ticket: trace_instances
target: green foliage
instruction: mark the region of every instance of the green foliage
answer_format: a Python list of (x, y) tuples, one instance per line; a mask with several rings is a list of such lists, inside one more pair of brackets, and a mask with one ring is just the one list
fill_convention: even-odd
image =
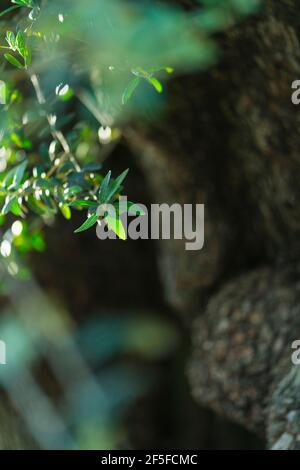
[[(6, 53), (4, 56), (10, 63), (20, 69), (24, 67), (26, 68), (30, 65), (31, 61), (31, 51), (27, 43), (27, 37), (25, 33), (19, 30), (16, 35), (12, 31), (7, 31), (6, 35), (6, 39), (9, 49), (14, 53), (19, 54), (20, 58), (18, 58), (17, 58), (10, 53)], [(21, 58), (24, 63), (23, 66), (19, 59)]]
[[(88, 216), (75, 233), (87, 230), (97, 223), (97, 206), (106, 203), (117, 204), (128, 170), (114, 179), (109, 171), (105, 176), (101, 174), (102, 164), (120, 136), (123, 122), (135, 116), (143, 105), (156, 104), (164, 88), (163, 82), (170, 76), (192, 69), (207, 68), (216, 61), (218, 54), (214, 33), (226, 29), (237, 19), (254, 11), (259, 3), (255, 0), (200, 0), (198, 9), (188, 12), (154, 2), (122, 0), (61, 1), (13, 0), (0, 14), (0, 23), (4, 32), (0, 37), (0, 61), (5, 90), (6, 103), (0, 107), (0, 200), (3, 226), (10, 222), (12, 215), (27, 221), (22, 237), (15, 237), (12, 241), (19, 251), (43, 244), (30, 241), (31, 233), (36, 234), (36, 218), (29, 215), (35, 213), (42, 222), (50, 223), (58, 212), (67, 220), (71, 219), (73, 210), (86, 211)], [(125, 235), (120, 219), (113, 220), (106, 214), (107, 225), (123, 240)], [(125, 210), (130, 210), (130, 203)]]

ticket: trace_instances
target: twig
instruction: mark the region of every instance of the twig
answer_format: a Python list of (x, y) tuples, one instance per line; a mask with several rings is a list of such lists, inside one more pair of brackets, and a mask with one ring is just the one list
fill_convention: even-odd
[[(51, 114), (47, 113), (47, 120), (49, 124), (52, 135), (55, 140), (59, 142), (64, 152), (64, 154), (60, 161), (60, 165), (69, 159), (74, 165), (75, 169), (79, 172), (81, 169), (70, 149), (70, 147), (67, 140), (62, 132), (56, 128), (55, 122)], [(34, 74), (30, 74), (30, 79), (34, 88), (37, 98), (38, 102), (41, 106), (45, 106), (46, 100), (40, 85), (37, 75), (33, 73)], [(48, 178), (52, 176), (56, 171), (57, 167), (53, 166), (47, 174)]]

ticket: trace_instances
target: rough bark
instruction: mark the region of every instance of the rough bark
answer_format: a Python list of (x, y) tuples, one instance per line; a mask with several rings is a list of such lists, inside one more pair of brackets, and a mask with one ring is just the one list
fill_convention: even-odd
[(165, 295), (169, 302), (186, 317), (193, 313), (198, 317), (192, 331), (194, 347), (189, 372), (193, 393), (197, 400), (238, 421), (268, 439), (269, 447), (298, 448), (300, 431), (298, 388), (299, 372), (292, 368), (290, 358), (291, 341), (300, 336), (299, 293), (299, 271), (293, 265), (299, 254), (300, 213), (299, 206), (300, 186), (298, 180), (300, 111), (291, 102), (291, 83), (300, 76), (300, 14), (296, 0), (267, 0), (260, 14), (234, 27), (220, 38), (223, 54), (221, 62), (209, 72), (182, 77), (171, 84), (169, 102), (163, 118), (155, 124), (128, 130), (127, 138), (147, 176), (156, 200), (163, 202), (206, 203), (206, 240), (204, 249), (196, 253), (187, 253), (179, 242), (160, 243), (162, 279), (165, 283)]
[(261, 268), (233, 280), (223, 287), (210, 301), (203, 316), (196, 321), (194, 332), (194, 352), (189, 367), (189, 376), (195, 398), (242, 424), (249, 429), (268, 439), (271, 447), (287, 432), (292, 438), (289, 445), (299, 446), (299, 383), (297, 379), (300, 370), (291, 363), (291, 343), (300, 335), (299, 276), (298, 270)]

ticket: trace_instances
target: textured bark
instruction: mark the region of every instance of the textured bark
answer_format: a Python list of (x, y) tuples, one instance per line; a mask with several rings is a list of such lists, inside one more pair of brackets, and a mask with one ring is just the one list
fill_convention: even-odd
[(194, 333), (194, 352), (189, 367), (189, 376), (195, 398), (256, 432), (263, 437), (267, 436), (271, 447), (287, 432), (292, 436), (290, 446), (299, 446), (299, 399), (299, 368), (291, 364), (291, 344), (300, 334), (300, 313), (299, 296), (300, 292), (299, 271), (292, 269), (279, 269), (278, 271), (267, 268), (261, 268), (231, 281), (220, 290), (210, 301), (204, 315), (197, 320)]
[(198, 317), (192, 330), (194, 349), (189, 370), (193, 393), (197, 400), (230, 417), (268, 439), (270, 447), (297, 448), (300, 431), (299, 408), (299, 372), (290, 365), (291, 342), (300, 337), (299, 293), (299, 271), (293, 265), (299, 253), (300, 212), (299, 208), (300, 186), (298, 180), (300, 110), (291, 103), (291, 83), (300, 77), (300, 14), (296, 0), (267, 0), (260, 14), (234, 27), (220, 38), (223, 54), (221, 63), (208, 72), (183, 77), (170, 84), (169, 104), (161, 121), (127, 131), (127, 138), (147, 176), (156, 200), (163, 202), (206, 203), (206, 241), (203, 251), (188, 253), (180, 242), (160, 243), (162, 277), (167, 300), (185, 316), (193, 313)]

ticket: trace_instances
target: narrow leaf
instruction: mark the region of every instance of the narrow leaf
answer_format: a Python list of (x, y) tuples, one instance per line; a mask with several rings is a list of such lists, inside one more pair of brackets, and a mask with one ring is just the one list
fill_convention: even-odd
[(75, 233), (79, 233), (87, 230), (97, 223), (98, 217), (99, 216), (95, 213), (89, 217), (88, 218), (79, 228), (75, 230)]
[(113, 231), (120, 239), (125, 240), (126, 240), (126, 233), (122, 222), (120, 218), (115, 218), (107, 214), (105, 218), (106, 221), (109, 229)]
[(138, 77), (136, 77), (130, 81), (123, 94), (122, 99), (122, 104), (124, 105), (127, 103), (134, 93), (140, 82), (140, 78)]
[(11, 189), (18, 187), (20, 184), (24, 175), (27, 166), (27, 162), (25, 159), (21, 164), (14, 168), (13, 179), (11, 186), (8, 188)]
[(1, 211), (1, 214), (4, 215), (11, 211), (14, 207), (15, 206), (15, 210), (16, 208), (15, 204), (18, 204), (17, 199), (15, 196), (7, 196), (5, 200), (5, 203)]
[(149, 81), (154, 88), (155, 88), (158, 93), (162, 93), (163, 89), (163, 87), (161, 83), (158, 79), (154, 77), (150, 77), (149, 80)]
[(68, 220), (72, 219), (71, 218), (71, 209), (69, 208), (70, 207), (64, 204), (60, 204), (62, 205), (59, 205), (60, 210), (63, 216)]
[(23, 67), (23, 66), (19, 61), (19, 60), (15, 58), (15, 57), (10, 54), (5, 54), (4, 56), (7, 61), (11, 64), (15, 66), (20, 69), (24, 68)]
[(129, 169), (127, 169), (120, 175), (116, 178), (109, 188), (106, 195), (106, 199), (105, 202), (110, 201), (110, 200), (120, 188), (127, 175), (129, 171)]
[(106, 201), (106, 194), (108, 186), (110, 181), (111, 175), (111, 171), (109, 171), (103, 180), (101, 184), (98, 192), (101, 204), (102, 203)]
[(0, 17), (1, 17), (10, 12), (21, 7), (21, 5), (14, 5), (16, 6), (12, 6), (8, 8), (7, 9), (0, 13)]
[(76, 200), (78, 201), (73, 201), (70, 205), (73, 207), (81, 208), (86, 207), (98, 207), (99, 205), (100, 204), (95, 201), (85, 200)]

